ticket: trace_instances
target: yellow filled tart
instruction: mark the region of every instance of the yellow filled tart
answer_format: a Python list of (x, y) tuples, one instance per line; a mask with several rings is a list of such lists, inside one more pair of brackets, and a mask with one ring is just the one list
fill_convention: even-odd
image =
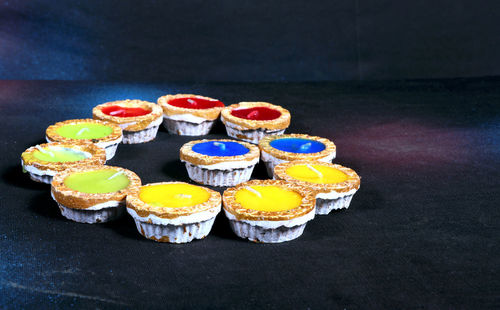
[(123, 143), (128, 144), (144, 143), (153, 140), (156, 136), (159, 126), (163, 120), (163, 112), (160, 106), (154, 103), (140, 100), (122, 100), (104, 103), (93, 108), (93, 118), (114, 123), (121, 127), (123, 131)]
[(162, 182), (143, 185), (139, 191), (127, 197), (127, 210), (134, 220), (138, 230), (146, 238), (161, 242), (180, 243), (190, 242), (194, 239), (201, 239), (206, 237), (212, 228), (216, 215), (220, 212), (221, 206), (221, 197), (219, 193), (207, 188), (182, 182)]
[(296, 239), (303, 233), (306, 223), (315, 217), (315, 202), (314, 193), (300, 185), (279, 180), (252, 180), (228, 189), (223, 193), (223, 204), (225, 213), (235, 234), (242, 238), (248, 239), (255, 242), (276, 243)]
[(292, 161), (279, 164), (275, 168), (274, 172), (276, 179), (292, 182), (308, 188), (316, 194), (316, 214), (327, 214), (334, 210), (348, 208), (353, 196), (360, 187), (360, 178), (354, 170), (337, 164), (328, 163), (317, 161)]
[(268, 135), (278, 135), (283, 134), (285, 130), (290, 124), (291, 116), (289, 111), (280, 106), (265, 102), (239, 102), (241, 103), (231, 105), (223, 109), (221, 113), (221, 120), (225, 125), (228, 136), (245, 141), (257, 144), (262, 138)]

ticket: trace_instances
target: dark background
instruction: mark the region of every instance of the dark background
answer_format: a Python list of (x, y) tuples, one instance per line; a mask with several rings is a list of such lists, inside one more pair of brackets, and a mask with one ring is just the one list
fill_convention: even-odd
[(237, 1), (229, 0), (207, 1), (196, 0), (182, 1), (52, 1), (2, 1), (0, 8), (0, 79), (34, 79), (136, 81), (309, 81), (442, 78), (495, 76), (500, 74), (499, 1), (449, 0), (417, 1), (362, 0), (308, 1)]

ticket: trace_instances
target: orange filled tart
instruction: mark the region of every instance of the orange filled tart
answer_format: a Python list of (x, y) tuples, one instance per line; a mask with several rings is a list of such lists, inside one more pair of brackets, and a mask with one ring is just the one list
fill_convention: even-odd
[(353, 196), (360, 187), (360, 178), (354, 170), (337, 164), (328, 163), (317, 161), (293, 161), (279, 164), (275, 168), (274, 173), (276, 178), (288, 182), (293, 182), (307, 188), (316, 193), (316, 214), (327, 214), (334, 210), (348, 208)]
[(201, 239), (206, 237), (209, 233), (213, 225), (215, 218), (221, 209), (221, 195), (217, 192), (203, 187), (181, 182), (162, 182), (149, 184), (142, 186), (139, 191), (131, 195), (127, 196), (127, 210), (134, 220), (138, 230), (144, 237), (160, 242), (181, 243), (186, 243), (196, 239)]
[(223, 193), (223, 204), (225, 213), (235, 234), (242, 238), (248, 239), (255, 242), (276, 243), (292, 240), (302, 235), (307, 222), (313, 219), (315, 214), (315, 202), (314, 193), (297, 184), (278, 180), (252, 180), (228, 189)]
[(226, 139), (216, 139), (212, 140), (198, 140), (189, 142), (183, 145), (180, 150), (180, 160), (185, 163), (190, 178), (196, 182), (207, 185), (218, 186), (232, 186), (249, 180), (253, 170), (259, 159), (259, 149), (254, 145), (244, 142)]
[(92, 165), (104, 165), (106, 158), (105, 150), (92, 143), (88, 142), (73, 143), (55, 142), (33, 146), (24, 151), (21, 156), (21, 162), (23, 171), (29, 173), (31, 179), (35, 181), (50, 184), (54, 175), (61, 171), (70, 168)]
[(177, 94), (175, 95), (166, 95), (159, 98), (157, 103), (163, 108), (163, 124), (167, 131), (172, 134), (194, 136), (205, 135), (209, 133), (215, 122), (217, 120), (224, 105), (221, 101), (208, 97), (190, 94)]
[(93, 118), (114, 123), (121, 127), (123, 131), (123, 144), (130, 144), (143, 143), (153, 140), (157, 134), (159, 126), (163, 120), (163, 112), (161, 107), (154, 103), (140, 100), (130, 100), (128, 99), (101, 104), (93, 108)]
[(49, 142), (57, 142), (76, 143), (84, 141), (91, 142), (104, 149), (106, 153), (106, 159), (109, 160), (114, 157), (118, 145), (123, 139), (122, 129), (117, 125), (112, 123), (99, 120), (89, 119), (74, 119), (56, 123), (50, 126), (46, 130), (46, 140)]
[(296, 160), (316, 160), (326, 162), (331, 162), (336, 156), (336, 147), (334, 143), (328, 139), (315, 136), (311, 136), (304, 134), (287, 134), (283, 135), (278, 135), (268, 136), (262, 139), (259, 143), (259, 147), (261, 151), (261, 160), (265, 163), (269, 177), (273, 177), (274, 167), (280, 163)]
[(110, 221), (120, 216), (125, 210), (125, 200), (126, 196), (138, 191), (141, 184), (140, 178), (133, 172), (124, 168), (102, 165), (104, 166), (90, 166), (79, 168), (71, 168), (63, 171), (55, 175), (51, 184), (51, 193), (53, 198), (57, 203), (63, 216), (74, 221), (84, 223), (97, 223)]
[(239, 102), (241, 103), (231, 105), (223, 109), (221, 113), (221, 120), (225, 125), (228, 136), (238, 139), (257, 144), (264, 136), (271, 135), (278, 135), (283, 134), (285, 130), (290, 124), (291, 117), (290, 112), (280, 106), (271, 104), (266, 102)]

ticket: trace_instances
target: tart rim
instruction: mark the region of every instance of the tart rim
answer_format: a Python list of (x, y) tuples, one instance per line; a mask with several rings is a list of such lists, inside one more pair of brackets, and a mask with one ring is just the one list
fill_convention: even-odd
[[(171, 219), (211, 210), (220, 208), (221, 204), (221, 196), (218, 192), (205, 187), (184, 182), (178, 181), (173, 181), (169, 182), (159, 182), (146, 184), (139, 187), (137, 191), (127, 196), (126, 201), (127, 208), (133, 209), (139, 217), (147, 217), (151, 214), (164, 219)], [(139, 198), (140, 188), (148, 186), (161, 185), (164, 184), (185, 184), (202, 188), (210, 194), (210, 197), (205, 202), (192, 206), (187, 206), (176, 208), (170, 208), (157, 206), (153, 206), (143, 201)]]
[[(194, 140), (184, 144), (180, 149), (180, 160), (183, 161), (188, 162), (194, 165), (211, 165), (219, 163), (239, 161), (250, 161), (260, 157), (259, 148), (256, 146), (247, 142), (239, 141), (231, 139), (204, 139), (200, 140)], [(249, 150), (246, 154), (233, 156), (214, 156), (206, 155), (193, 151), (192, 148), (195, 144), (206, 142), (219, 142), (217, 141), (230, 142), (235, 142), (241, 144)]]
[[(232, 214), (238, 220), (263, 221), (280, 221), (289, 220), (303, 216), (312, 211), (314, 212), (316, 199), (314, 193), (307, 188), (299, 184), (293, 183), (288, 183), (282, 180), (251, 180), (226, 189), (223, 194), (223, 206), (224, 210)], [(286, 189), (294, 191), (302, 196), (302, 201), (301, 205), (293, 209), (278, 211), (265, 211), (249, 209), (243, 207), (237, 201), (236, 203), (235, 195), (240, 189), (251, 185), (277, 186), (286, 188)]]
[[(102, 165), (98, 166), (90, 166), (75, 168), (70, 168), (56, 174), (51, 183), (51, 192), (55, 200), (66, 207), (74, 209), (86, 209), (94, 205), (110, 201), (122, 201), (128, 195), (137, 191), (141, 185), (141, 181), (137, 174), (130, 170), (121, 167), (113, 166)], [(65, 178), (71, 174), (81, 172), (108, 169), (110, 169), (123, 171), (130, 181), (129, 185), (125, 188), (115, 192), (107, 193), (85, 193), (74, 190), (66, 186), (64, 183)]]
[[(92, 109), (93, 119), (101, 120), (119, 124), (135, 123), (123, 128), (124, 131), (130, 131), (134, 132), (144, 130), (154, 121), (163, 116), (163, 109), (155, 103), (136, 99), (126, 99), (124, 100), (120, 100), (103, 103), (96, 106)], [(151, 112), (142, 116), (124, 117), (114, 116), (103, 113), (102, 109), (109, 106), (136, 107), (146, 108)]]
[[(338, 193), (344, 193), (354, 189), (358, 190), (360, 186), (360, 177), (353, 169), (337, 164), (335, 164), (318, 161), (297, 160), (295, 161), (285, 162), (277, 165), (274, 170), (274, 174), (277, 179), (283, 180), (289, 182), (293, 182), (309, 188), (317, 193), (328, 193), (334, 191)], [(309, 165), (318, 165), (330, 167), (340, 171), (347, 175), (347, 180), (337, 183), (313, 183), (297, 179), (286, 173), (287, 169), (295, 165)]]
[[(332, 154), (336, 154), (336, 145), (329, 139), (317, 136), (312, 136), (305, 134), (285, 134), (281, 135), (272, 135), (266, 136), (259, 141), (258, 145), (261, 152), (265, 152), (279, 159), (284, 160), (290, 161), (299, 160), (314, 160), (326, 157)], [(288, 138), (299, 138), (316, 141), (325, 145), (325, 149), (319, 152), (313, 153), (300, 153), (288, 152), (280, 150), (275, 148), (270, 145), (271, 142), (277, 139), (285, 139)]]
[[(106, 142), (110, 142), (122, 138), (123, 134), (122, 129), (118, 125), (111, 122), (100, 120), (88, 118), (89, 119), (72, 119), (64, 121), (58, 122), (49, 126), (46, 130), (46, 136), (50, 141), (55, 142), (61, 142), (74, 143), (80, 141), (89, 141), (93, 143)], [(111, 127), (113, 131), (108, 135), (100, 138), (94, 139), (79, 139), (63, 137), (57, 133), (57, 129), (66, 125), (77, 124), (80, 123), (95, 123)]]
[(163, 114), (169, 116), (183, 114), (190, 114), (202, 118), (206, 119), (208, 121), (212, 121), (217, 119), (220, 115), (221, 111), (224, 107), (215, 107), (204, 109), (194, 109), (178, 107), (171, 105), (168, 103), (170, 100), (182, 98), (197, 98), (204, 99), (212, 101), (220, 101), (220, 100), (205, 96), (198, 95), (192, 94), (176, 94), (174, 95), (168, 94), (157, 98), (158, 105), (163, 109)]
[[(281, 106), (272, 104), (267, 102), (241, 102), (225, 107), (221, 112), (221, 119), (223, 123), (227, 125), (226, 122), (229, 122), (245, 128), (242, 130), (257, 129), (261, 128), (266, 129), (274, 129), (279, 130), (286, 129), (290, 125), (291, 119), (291, 115), (289, 111)], [(264, 107), (279, 111), (281, 114), (278, 118), (271, 120), (252, 120), (240, 118), (231, 114), (232, 109), (243, 108), (252, 108), (254, 107)]]

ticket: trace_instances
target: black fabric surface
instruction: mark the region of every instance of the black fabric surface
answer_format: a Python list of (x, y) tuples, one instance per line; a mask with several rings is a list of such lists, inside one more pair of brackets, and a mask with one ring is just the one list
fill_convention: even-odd
[[(500, 308), (499, 235), (500, 210), (500, 79), (481, 80), (414, 81), (359, 84), (352, 83), (252, 84), (159, 84), (39, 81), (0, 81), (0, 105), (2, 142), (0, 198), (0, 308), (210, 308), (267, 309), (496, 309)], [(141, 237), (129, 215), (110, 224), (80, 224), (64, 219), (50, 196), (48, 185), (33, 183), (20, 169), (20, 154), (30, 146), (44, 141), (44, 131), (50, 124), (67, 119), (90, 117), (92, 106), (107, 101), (133, 97), (153, 101), (164, 93), (200, 93), (220, 99), (227, 104), (245, 100), (269, 101), (287, 107), (292, 113), (291, 133), (305, 133), (331, 138), (338, 147), (336, 162), (355, 169), (362, 178), (361, 187), (348, 210), (317, 217), (307, 224), (304, 234), (296, 240), (280, 244), (256, 244), (237, 238), (232, 232), (224, 215), (219, 215), (212, 231), (206, 239), (180, 245), (156, 243)], [(132, 169), (147, 183), (172, 180), (190, 181), (178, 157), (180, 145), (197, 137), (171, 136), (162, 128), (155, 141), (139, 145), (119, 145), (116, 157), (108, 163)], [(225, 137), (224, 128), (220, 123), (209, 137)], [(259, 165), (253, 177), (265, 178), (265, 169)]]
[(315, 81), (471, 77), (500, 75), (500, 41), (498, 37), (500, 2), (496, 0), (434, 0), (430, 1), (358, 0), (298, 0), (276, 1), (225, 0), (209, 1), (193, 0), (183, 1), (85, 0), (73, 1), (34, 0), (28, 1), (1, 1), (0, 6), (0, 79), (36, 79), (134, 81)]

